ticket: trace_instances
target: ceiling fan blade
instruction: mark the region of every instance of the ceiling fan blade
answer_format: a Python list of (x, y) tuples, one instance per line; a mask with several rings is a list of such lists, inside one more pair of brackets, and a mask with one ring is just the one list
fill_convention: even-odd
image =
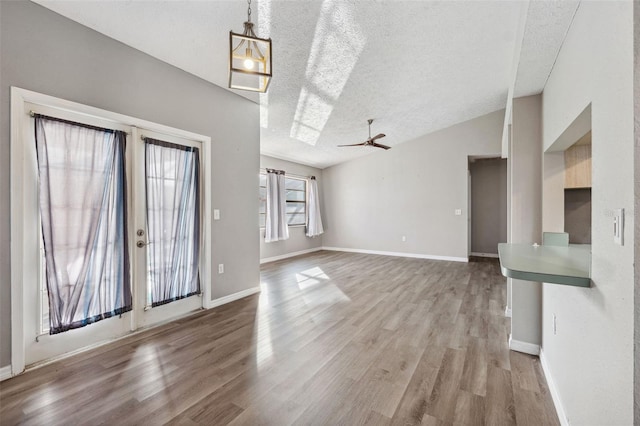
[(368, 143), (360, 143), (358, 144), (341, 145), (338, 145), (338, 147), (344, 147), (359, 146), (363, 146), (367, 144)]
[(370, 145), (374, 147), (381, 148), (386, 150), (391, 149), (391, 148), (392, 147), (381, 144), (380, 144), (373, 142), (371, 142)]
[(374, 141), (378, 139), (382, 138), (386, 136), (386, 135), (381, 133), (369, 139), (369, 141), (373, 142)]

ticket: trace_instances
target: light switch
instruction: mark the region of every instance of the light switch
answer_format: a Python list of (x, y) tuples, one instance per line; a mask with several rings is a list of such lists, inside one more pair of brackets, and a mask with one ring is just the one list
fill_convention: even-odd
[(620, 245), (624, 245), (623, 237), (624, 229), (624, 209), (613, 209), (613, 224), (614, 242)]
[(213, 219), (216, 220), (220, 220), (220, 210), (218, 209), (214, 209), (213, 212)]
[(460, 216), (462, 211), (460, 210), (462, 209), (455, 209), (455, 215)]

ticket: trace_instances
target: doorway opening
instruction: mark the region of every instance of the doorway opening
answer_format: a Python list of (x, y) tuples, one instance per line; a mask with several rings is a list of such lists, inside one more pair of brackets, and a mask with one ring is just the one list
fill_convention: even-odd
[(507, 240), (507, 160), (499, 157), (470, 157), (468, 166), (469, 174), (469, 256), (498, 258), (498, 244)]

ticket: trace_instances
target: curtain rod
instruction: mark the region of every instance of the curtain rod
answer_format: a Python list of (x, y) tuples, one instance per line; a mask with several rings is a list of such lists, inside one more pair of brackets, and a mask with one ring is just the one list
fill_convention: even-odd
[[(63, 119), (45, 114), (39, 113), (33, 110), (29, 110), (29, 116), (34, 118), (38, 115), (51, 118), (55, 120), (69, 122), (67, 123), (77, 124), (88, 127), (92, 127), (106, 130), (111, 131), (116, 131), (116, 129), (111, 129), (107, 127), (90, 125), (84, 123), (78, 122), (71, 120)], [(120, 123), (110, 120), (102, 119), (98, 117), (101, 120), (111, 122), (115, 124), (124, 124)], [(130, 135), (132, 133), (123, 131), (126, 135)], [(117, 131), (122, 131), (121, 129)], [(79, 113), (74, 113), (77, 114)]]
[[(316, 177), (314, 176), (306, 176), (294, 174), (290, 173), (285, 171), (285, 176), (289, 176), (302, 179), (314, 179), (315, 181)], [(267, 168), (262, 168), (262, 167), (258, 170), (261, 172), (262, 172), (266, 173)]]

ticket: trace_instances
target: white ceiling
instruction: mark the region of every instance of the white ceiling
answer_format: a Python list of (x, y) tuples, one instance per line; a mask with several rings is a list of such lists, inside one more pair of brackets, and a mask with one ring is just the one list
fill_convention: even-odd
[[(279, 0), (253, 0), (252, 15), (259, 36), (273, 38), (273, 77), (268, 95), (235, 92), (261, 104), (261, 153), (322, 168), (374, 152), (384, 156), (384, 151), (369, 147), (339, 148), (335, 145), (363, 142), (367, 136), (367, 118), (373, 118), (372, 134), (385, 133), (387, 137), (377, 142), (392, 146), (458, 123), (505, 107), (516, 44), (522, 43), (515, 90), (516, 96), (541, 93), (578, 5), (577, 1), (534, 1), (529, 4), (523, 40), (517, 40), (522, 4), (517, 1), (477, 1), (317, 0), (301, 1)], [(227, 85), (228, 31), (241, 32), (246, 15), (246, 1), (113, 1), (35, 1), (39, 4), (104, 34), (222, 87)]]

